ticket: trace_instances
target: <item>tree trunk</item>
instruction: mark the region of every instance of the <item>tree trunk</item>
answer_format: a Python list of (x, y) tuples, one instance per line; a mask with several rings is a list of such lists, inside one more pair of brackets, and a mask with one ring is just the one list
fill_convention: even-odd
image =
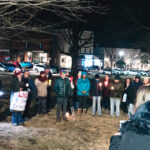
[(78, 51), (75, 47), (73, 48), (72, 49), (72, 54), (71, 52), (72, 62), (72, 69), (71, 73), (74, 79), (74, 83), (76, 81), (78, 72), (78, 62), (79, 58)]

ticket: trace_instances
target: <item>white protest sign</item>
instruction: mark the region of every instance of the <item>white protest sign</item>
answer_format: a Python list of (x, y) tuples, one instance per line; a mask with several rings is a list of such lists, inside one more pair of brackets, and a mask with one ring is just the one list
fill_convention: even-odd
[(13, 96), (11, 97), (10, 104), (10, 110), (19, 111), (24, 111), (25, 109), (26, 103), (28, 96), (28, 92), (26, 91), (21, 91), (19, 92), (14, 92)]

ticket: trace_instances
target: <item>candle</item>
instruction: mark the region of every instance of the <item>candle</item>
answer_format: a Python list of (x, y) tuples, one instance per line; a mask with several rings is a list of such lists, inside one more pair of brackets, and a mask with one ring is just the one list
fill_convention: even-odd
[(106, 80), (104, 83), (105, 87), (109, 86), (108, 85), (108, 82)]
[(30, 84), (26, 83), (26, 87), (29, 87), (29, 85)]
[(99, 86), (102, 87), (102, 83), (100, 81)]
[(67, 119), (68, 117), (69, 119), (69, 113), (67, 111), (65, 115)]
[(48, 85), (51, 86), (51, 80), (49, 78), (48, 83)]
[(114, 90), (114, 87), (112, 85), (111, 90)]

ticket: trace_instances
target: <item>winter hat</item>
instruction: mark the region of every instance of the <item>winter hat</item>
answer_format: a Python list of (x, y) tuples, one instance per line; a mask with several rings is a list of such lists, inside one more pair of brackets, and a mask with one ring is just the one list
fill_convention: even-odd
[(141, 78), (140, 75), (137, 75), (134, 77), (140, 79)]
[(97, 79), (101, 78), (100, 77), (99, 74), (96, 74), (95, 77)]
[(116, 80), (120, 80), (120, 77), (118, 73), (117, 76), (116, 74), (114, 79)]
[(40, 75), (45, 74), (45, 73), (46, 72), (42, 71), (41, 70)]
[(60, 73), (60, 75), (68, 73), (64, 70), (61, 70)]
[(15, 69), (14, 74), (16, 77), (23, 72), (19, 71), (21, 70), (16, 70)]
[(83, 75), (81, 76), (85, 75), (87, 76), (87, 72), (83, 71), (81, 75)]

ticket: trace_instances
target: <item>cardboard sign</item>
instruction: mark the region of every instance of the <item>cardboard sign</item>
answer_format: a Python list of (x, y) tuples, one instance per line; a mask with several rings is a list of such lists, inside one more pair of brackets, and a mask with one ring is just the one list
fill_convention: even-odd
[(11, 96), (10, 101), (10, 110), (19, 111), (24, 111), (25, 109), (26, 103), (28, 96), (28, 92), (26, 91), (22, 91), (18, 92), (14, 92)]

